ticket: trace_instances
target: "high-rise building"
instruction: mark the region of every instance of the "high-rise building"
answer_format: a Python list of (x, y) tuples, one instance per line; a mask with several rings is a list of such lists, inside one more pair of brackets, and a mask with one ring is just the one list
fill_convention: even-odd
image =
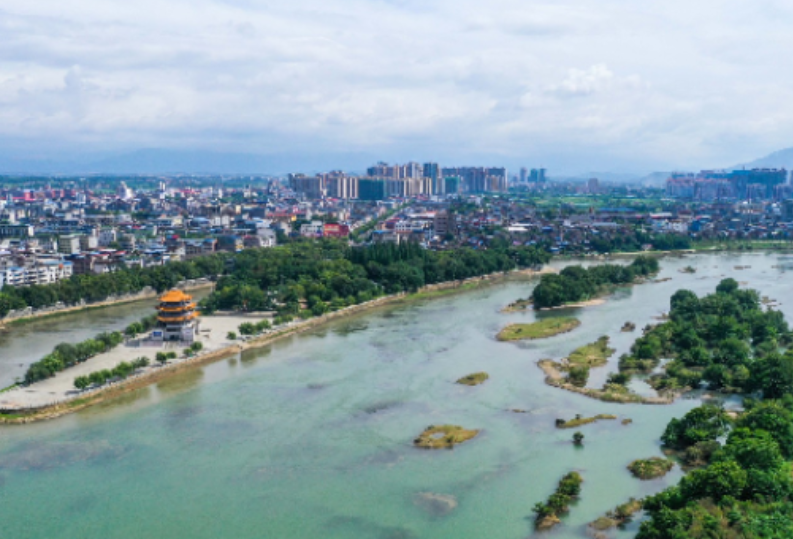
[(359, 178), (358, 183), (358, 198), (361, 200), (374, 201), (383, 200), (388, 197), (386, 185), (386, 181), (381, 178)]
[(439, 164), (435, 163), (425, 163), (423, 166), (423, 176), (426, 178), (430, 178), (432, 182), (432, 190), (430, 194), (442, 194), (444, 191), (444, 187), (443, 182), (440, 181), (441, 177)]
[(299, 193), (303, 193), (308, 199), (316, 199), (323, 198), (326, 194), (325, 184), (324, 179), (320, 176), (308, 177), (302, 174), (289, 174), (289, 184), (291, 189)]
[(458, 176), (449, 176), (444, 179), (444, 192), (447, 194), (460, 194), (462, 191), (462, 179)]
[(532, 169), (530, 173), (529, 182), (534, 183), (546, 183), (546, 169), (541, 168), (539, 169)]
[(526, 167), (522, 167), (520, 170), (520, 178), (519, 176), (520, 183), (526, 183), (527, 179), (527, 171)]

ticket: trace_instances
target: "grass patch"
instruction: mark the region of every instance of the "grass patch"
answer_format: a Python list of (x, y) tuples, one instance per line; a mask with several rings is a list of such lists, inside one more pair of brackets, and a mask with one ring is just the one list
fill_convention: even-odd
[(628, 466), (629, 471), (636, 477), (642, 480), (648, 480), (663, 477), (674, 467), (674, 463), (670, 460), (659, 457), (653, 457), (648, 459), (641, 459), (631, 462)]
[(471, 386), (475, 386), (484, 383), (488, 378), (489, 380), (489, 375), (485, 372), (480, 372), (476, 373), (470, 374), (457, 380), (456, 383), (459, 384)]
[(455, 425), (445, 425), (437, 426), (431, 425), (414, 440), (414, 446), (430, 449), (450, 449), (457, 445), (473, 438), (479, 434), (479, 430), (471, 430)]
[(12, 390), (19, 386), (17, 385), (19, 384), (14, 384), (2, 389), (0, 389), (0, 393), (4, 393)]
[(558, 317), (556, 318), (549, 318), (529, 324), (512, 324), (502, 329), (498, 334), (496, 338), (501, 341), (532, 340), (546, 338), (571, 331), (582, 324), (578, 319), (569, 317)]
[(27, 416), (27, 414), (19, 413), (0, 413), (0, 420), (14, 420), (21, 419)]
[(604, 414), (600, 414), (593, 417), (584, 418), (578, 415), (573, 419), (567, 421), (560, 419), (555, 420), (557, 428), (564, 429), (574, 428), (583, 425), (595, 422), (599, 420), (613, 420), (617, 419), (617, 415)]
[(573, 351), (567, 359), (571, 365), (585, 365), (591, 367), (601, 366), (607, 363), (608, 358), (612, 356), (616, 350), (608, 347), (609, 340), (609, 336), (602, 336), (596, 342), (585, 345)]

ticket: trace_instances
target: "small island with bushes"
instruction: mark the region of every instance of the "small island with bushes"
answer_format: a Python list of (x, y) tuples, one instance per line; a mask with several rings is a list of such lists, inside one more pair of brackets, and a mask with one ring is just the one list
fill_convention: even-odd
[[(611, 528), (624, 525), (631, 521), (634, 514), (641, 510), (643, 506), (643, 501), (632, 498), (629, 501), (616, 507), (615, 509), (611, 510), (603, 516), (590, 523), (588, 526), (597, 532), (602, 532)], [(595, 535), (598, 538), (601, 534)]]
[(489, 379), (489, 375), (485, 372), (477, 372), (460, 378), (455, 382), (458, 384), (472, 386), (480, 385)]
[(534, 506), (533, 510), (536, 514), (535, 523), (536, 530), (546, 530), (553, 527), (560, 522), (559, 516), (569, 511), (569, 504), (579, 497), (583, 480), (578, 472), (570, 472), (561, 479), (556, 490), (548, 499), (545, 503), (539, 502)]
[(579, 413), (575, 418), (570, 420), (558, 419), (556, 420), (555, 424), (557, 428), (564, 429), (574, 428), (601, 420), (616, 420), (618, 416), (607, 414), (599, 414), (593, 417), (584, 418)]
[(623, 325), (621, 329), (622, 332), (632, 332), (636, 330), (636, 324), (632, 322), (628, 321), (623, 324)]
[(460, 426), (452, 425), (443, 425), (439, 426), (431, 425), (420, 434), (414, 441), (415, 446), (428, 449), (451, 449), (456, 445), (460, 444), (474, 438), (479, 434), (479, 430), (466, 429)]
[(499, 332), (496, 338), (501, 341), (533, 340), (551, 337), (560, 334), (569, 332), (581, 325), (580, 320), (570, 317), (556, 317), (554, 318), (548, 318), (529, 324), (512, 324), (506, 327)]
[(639, 459), (632, 462), (627, 467), (631, 474), (642, 480), (648, 480), (662, 477), (668, 473), (674, 466), (673, 462), (667, 459), (659, 457), (653, 457), (648, 459)]

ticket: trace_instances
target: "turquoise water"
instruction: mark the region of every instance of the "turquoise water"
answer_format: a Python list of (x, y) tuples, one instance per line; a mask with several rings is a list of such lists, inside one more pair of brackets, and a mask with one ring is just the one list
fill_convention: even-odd
[[(699, 404), (699, 400), (683, 399), (671, 406), (611, 405), (546, 386), (535, 361), (547, 357), (558, 358), (606, 333), (618, 349), (609, 366), (593, 373), (591, 385), (599, 385), (635, 336), (618, 331), (627, 319), (641, 327), (667, 308), (669, 295), (683, 286), (705, 294), (726, 274), (784, 302), (789, 275), (782, 266), (793, 264), (774, 255), (729, 256), (725, 255), (663, 260), (661, 277), (673, 280), (618, 290), (605, 305), (573, 310), (583, 325), (571, 333), (532, 343), (498, 343), (493, 337), (506, 322), (533, 320), (534, 312), (501, 314), (498, 309), (531, 291), (532, 281), (514, 281), (440, 299), (380, 309), (185, 374), (104, 405), (51, 422), (0, 429), (0, 519), (3, 538), (398, 538), (523, 538), (533, 534), (531, 506), (547, 498), (564, 472), (579, 470), (584, 479), (581, 499), (557, 528), (543, 535), (553, 538), (585, 537), (585, 524), (625, 500), (656, 492), (680, 480), (678, 468), (660, 480), (640, 482), (624, 469), (631, 460), (660, 454), (658, 438), (669, 419)], [(411, 440), (429, 424), (454, 423), (483, 431), (476, 439), (451, 450), (429, 451), (414, 448)], [(586, 437), (583, 449), (571, 445), (572, 431), (555, 429), (555, 418), (611, 413), (634, 419), (631, 426), (608, 420), (580, 428)], [(488, 371), (491, 380), (475, 388), (454, 385), (456, 378), (480, 370)], [(421, 497), (422, 492), (451, 496), (457, 505), (444, 511)], [(696, 264), (697, 275), (680, 274), (677, 268)], [(611, 536), (631, 537), (636, 524)], [(752, 265), (751, 269), (736, 272), (735, 265)]]

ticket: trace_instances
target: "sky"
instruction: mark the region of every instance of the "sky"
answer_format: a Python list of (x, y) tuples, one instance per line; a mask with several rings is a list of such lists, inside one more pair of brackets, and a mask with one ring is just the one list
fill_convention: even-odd
[(288, 155), (299, 164), (300, 155), (338, 156), (340, 168), (371, 157), (387, 161), (436, 160), (444, 164), (523, 165), (569, 174), (591, 171), (644, 172), (731, 166), (792, 145), (793, 137), (793, 2), (770, 0), (668, 0), (659, 3), (628, 0), (305, 0), (4, 0), (0, 4), (0, 159), (90, 159), (143, 149)]

